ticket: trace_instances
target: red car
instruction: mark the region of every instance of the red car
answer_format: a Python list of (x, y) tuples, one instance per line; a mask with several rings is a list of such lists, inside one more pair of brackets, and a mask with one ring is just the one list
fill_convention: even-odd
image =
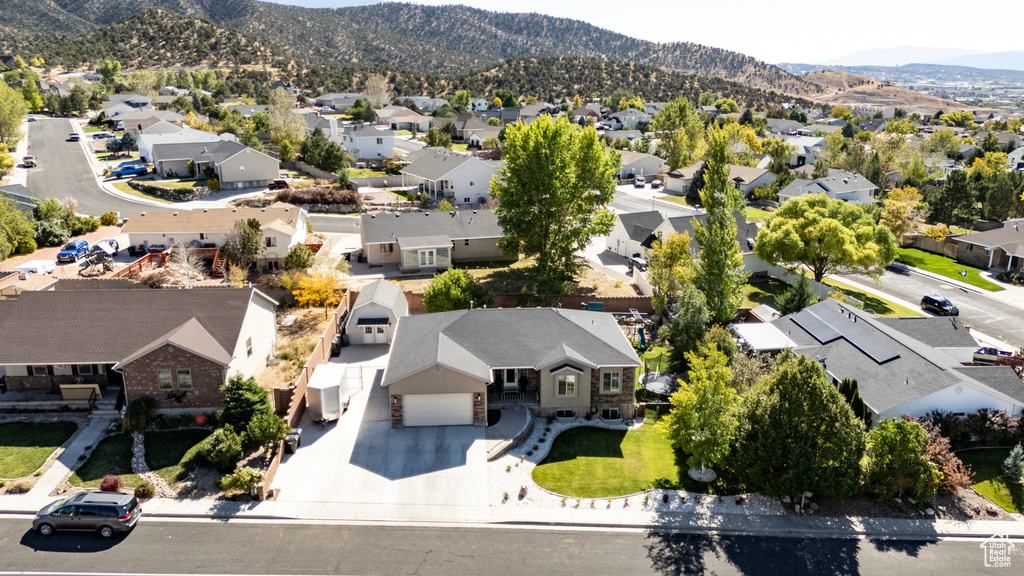
[(287, 190), (292, 188), (289, 183), (283, 180), (275, 180), (269, 184), (268, 187), (269, 190)]

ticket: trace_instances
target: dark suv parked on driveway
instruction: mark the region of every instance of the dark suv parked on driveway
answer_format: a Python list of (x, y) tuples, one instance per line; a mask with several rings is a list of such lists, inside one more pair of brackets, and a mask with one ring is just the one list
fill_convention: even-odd
[(128, 532), (137, 524), (142, 512), (141, 505), (134, 495), (115, 492), (94, 492), (77, 493), (69, 498), (52, 503), (40, 510), (33, 521), (33, 528), (42, 535), (49, 536), (56, 530), (79, 530), (98, 531), (101, 536), (108, 538), (115, 532)]

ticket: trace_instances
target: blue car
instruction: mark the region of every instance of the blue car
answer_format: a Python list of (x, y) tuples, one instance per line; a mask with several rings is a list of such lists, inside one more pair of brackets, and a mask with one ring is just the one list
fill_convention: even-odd
[(56, 259), (60, 262), (76, 262), (88, 253), (89, 245), (84, 239), (69, 241), (58, 254)]

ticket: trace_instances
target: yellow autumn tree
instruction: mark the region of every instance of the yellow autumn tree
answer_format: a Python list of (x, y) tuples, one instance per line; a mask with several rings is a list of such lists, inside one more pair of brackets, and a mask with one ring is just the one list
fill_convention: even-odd
[(894, 235), (898, 243), (902, 243), (903, 237), (914, 228), (913, 217), (913, 209), (923, 199), (917, 188), (909, 187), (897, 188), (889, 192), (888, 197), (883, 201), (884, 211), (881, 218), (880, 223), (888, 228)]
[(317, 270), (311, 275), (301, 275), (298, 279), (298, 284), (293, 293), (297, 303), (302, 306), (322, 306), (325, 310), (325, 317), (327, 317), (329, 308), (339, 304), (342, 290), (340, 280), (338, 276), (322, 270)]

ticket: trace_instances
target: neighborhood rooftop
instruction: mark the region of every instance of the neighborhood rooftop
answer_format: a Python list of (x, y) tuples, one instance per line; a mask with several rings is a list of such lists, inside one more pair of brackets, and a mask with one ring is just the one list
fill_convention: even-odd
[(449, 212), (397, 213), (386, 213), (368, 214), (361, 216), (360, 226), (366, 243), (373, 244), (397, 242), (399, 237), (405, 238), (446, 236), (451, 239), (490, 238), (502, 237), (503, 232), (497, 221), (497, 217), (492, 210), (462, 210)]
[(155, 211), (132, 214), (123, 226), (122, 233), (175, 233), (198, 232), (224, 232), (231, 229), (236, 221), (255, 218), (265, 227), (279, 222), (285, 233), (294, 233), (301, 208), (283, 203), (276, 203), (264, 208), (233, 208), (184, 210), (176, 212)]

